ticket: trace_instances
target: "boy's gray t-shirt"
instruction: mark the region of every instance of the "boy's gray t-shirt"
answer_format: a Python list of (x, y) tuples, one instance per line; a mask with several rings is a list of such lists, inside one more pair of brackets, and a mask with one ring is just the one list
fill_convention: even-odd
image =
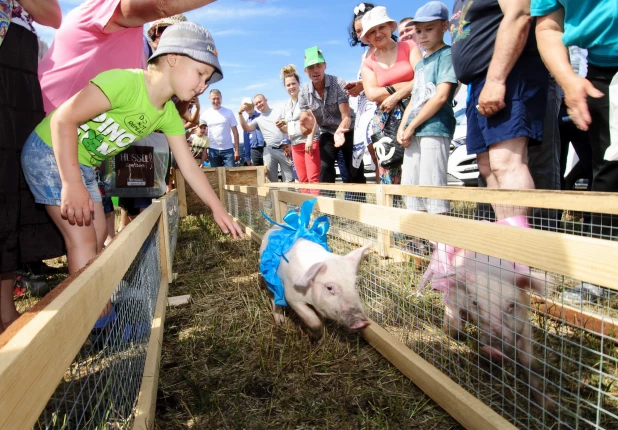
[(276, 126), (276, 122), (279, 118), (279, 114), (272, 109), (269, 112), (263, 113), (248, 124), (258, 129), (262, 134), (264, 141), (267, 146), (276, 148), (280, 147), (281, 143), (286, 137), (286, 135), (280, 131), (280, 129)]
[(452, 138), (456, 125), (452, 104), (458, 81), (454, 71), (451, 55), (451, 47), (447, 45), (419, 61), (415, 68), (414, 82), (412, 92), (410, 120), (416, 117), (428, 100), (436, 94), (437, 86), (442, 83), (450, 83), (454, 84), (447, 100), (437, 113), (418, 127), (415, 131), (415, 136), (439, 136)]

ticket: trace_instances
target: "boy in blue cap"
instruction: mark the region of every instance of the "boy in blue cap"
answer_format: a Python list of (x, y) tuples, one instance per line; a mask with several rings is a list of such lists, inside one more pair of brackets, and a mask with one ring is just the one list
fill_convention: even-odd
[[(416, 41), (425, 51), (423, 59), (417, 63), (411, 101), (405, 111), (398, 132), (397, 141), (406, 148), (402, 170), (402, 184), (440, 186), (447, 185), (447, 165), (450, 143), (453, 136), (456, 124), (452, 107), (452, 103), (457, 86), (457, 82), (451, 58), (451, 47), (445, 44), (443, 38), (448, 28), (449, 12), (447, 6), (438, 1), (432, 1), (418, 9), (413, 20), (416, 30)], [(450, 208), (448, 200), (408, 197), (405, 202), (408, 209), (438, 213), (448, 212)]]

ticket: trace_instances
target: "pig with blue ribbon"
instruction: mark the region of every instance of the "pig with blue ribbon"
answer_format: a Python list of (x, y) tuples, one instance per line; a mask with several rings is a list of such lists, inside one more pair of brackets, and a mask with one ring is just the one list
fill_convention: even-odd
[(327, 233), (330, 225), (327, 216), (319, 216), (310, 227), (311, 216), (316, 199), (304, 201), (299, 212), (291, 211), (284, 217), (282, 224), (277, 223), (262, 213), (264, 217), (274, 225), (264, 236), (260, 250), (260, 272), (273, 296), (273, 312), (276, 323), (284, 323), (283, 307), (290, 306), (300, 317), (306, 325), (313, 340), (321, 341), (324, 333), (323, 317), (333, 320), (355, 332), (369, 325), (356, 286), (358, 266), (368, 246), (356, 249), (345, 255), (338, 255), (331, 252), (327, 243)]

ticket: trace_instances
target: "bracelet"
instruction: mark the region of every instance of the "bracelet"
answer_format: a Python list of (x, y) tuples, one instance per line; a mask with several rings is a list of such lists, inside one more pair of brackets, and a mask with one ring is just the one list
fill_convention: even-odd
[(391, 95), (395, 93), (396, 92), (395, 88), (391, 85), (388, 85), (385, 87), (389, 94), (391, 94)]

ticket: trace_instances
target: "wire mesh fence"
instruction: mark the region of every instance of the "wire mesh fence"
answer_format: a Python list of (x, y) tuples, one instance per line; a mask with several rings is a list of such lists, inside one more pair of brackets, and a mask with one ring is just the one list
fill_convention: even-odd
[[(370, 243), (378, 250), (385, 242), (411, 258), (390, 259), (372, 251), (364, 261), (359, 272), (359, 288), (368, 316), (422, 357), (519, 428), (551, 428), (612, 429), (618, 422), (618, 332), (618, 299), (614, 290), (520, 264), (434, 242), (395, 231), (388, 225), (377, 228), (330, 213), (329, 245), (334, 252), (345, 253), (356, 247)], [(228, 210), (261, 235), (267, 231), (271, 224), (263, 222), (259, 211), (274, 204), (267, 198), (228, 192)], [(428, 199), (422, 203), (444, 215), (481, 221), (475, 202)], [(560, 219), (551, 229), (564, 234), (591, 235), (583, 231), (587, 222), (583, 217), (573, 222), (572, 212), (562, 211)], [(532, 226), (540, 227), (559, 211), (542, 210), (538, 215), (533, 209), (529, 218)], [(394, 206), (404, 207), (411, 195), (393, 197)], [(337, 191), (334, 198), (346, 199), (345, 192)], [(432, 280), (428, 277), (428, 268), (436, 269)], [(502, 238), (495, 236), (487, 239), (499, 244)], [(287, 210), (294, 210), (297, 206), (287, 204)]]
[(169, 235), (171, 260), (173, 261), (175, 253), (178, 235), (178, 229), (180, 216), (179, 209), (179, 200), (178, 193), (173, 193), (168, 196), (166, 206), (168, 214), (167, 213)]
[(160, 254), (161, 238), (155, 226), (111, 298), (112, 312), (115, 316), (106, 327), (93, 331), (85, 342), (40, 416), (34, 429), (73, 429), (130, 428), (142, 378), (151, 326), (161, 280)]

